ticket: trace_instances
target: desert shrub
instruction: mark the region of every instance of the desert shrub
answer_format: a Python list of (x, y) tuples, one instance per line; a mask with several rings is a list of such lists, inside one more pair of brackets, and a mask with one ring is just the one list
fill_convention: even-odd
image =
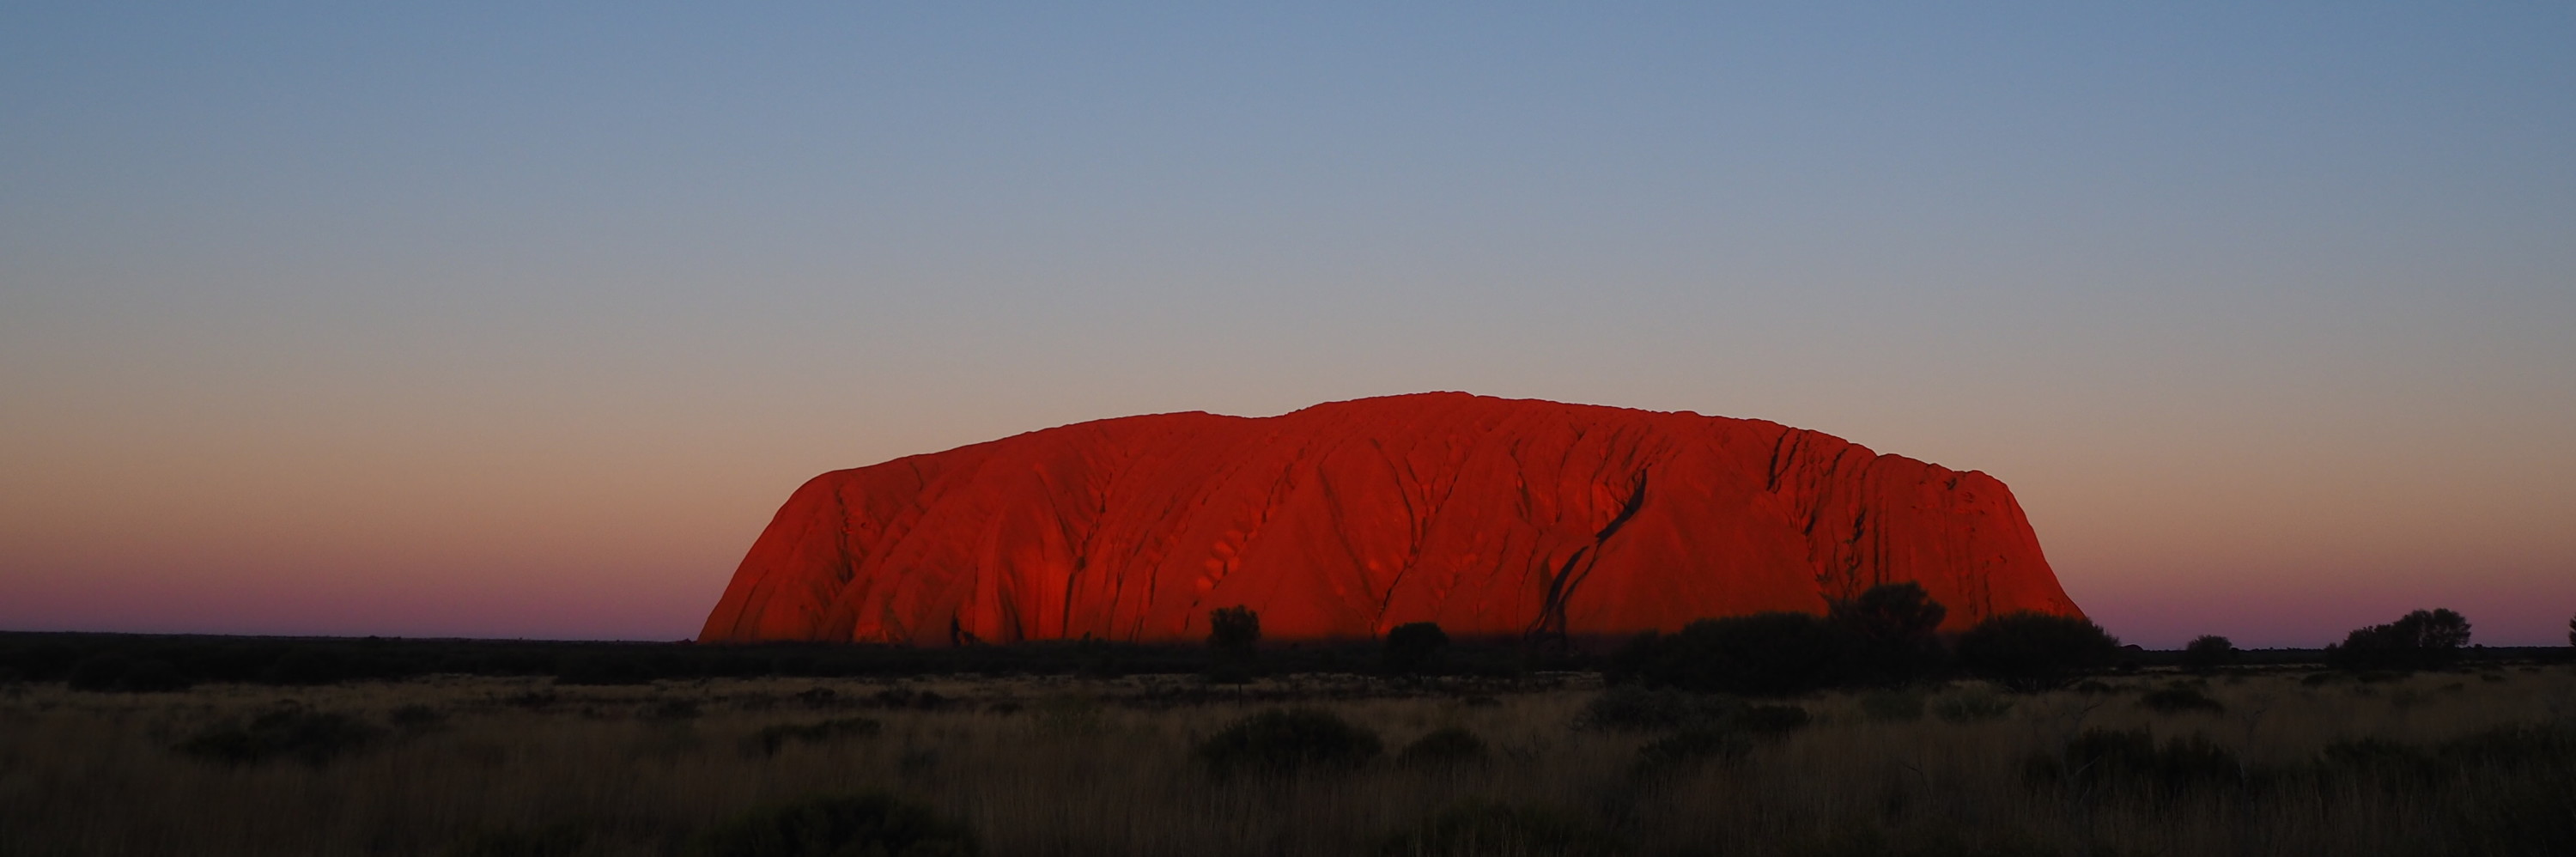
[(1383, 747), (1377, 735), (1328, 712), (1312, 709), (1273, 709), (1244, 718), (1197, 745), (1193, 753), (1215, 773), (1283, 773), (1312, 768), (1354, 768), (1376, 757)]
[(2241, 781), (2244, 771), (2235, 754), (2197, 735), (2157, 743), (2151, 733), (2141, 730), (2114, 730), (2090, 729), (2065, 745), (2060, 755), (2035, 754), (2025, 766), (2033, 781), (2058, 784), (2091, 792), (2098, 790), (2132, 790), (2170, 796), (2205, 787)]
[(1910, 690), (1881, 690), (1862, 695), (1858, 701), (1864, 716), (1873, 721), (1890, 722), (1909, 722), (1919, 720), (1925, 715), (1926, 699), (1923, 693)]
[(89, 657), (73, 665), (66, 678), (67, 687), (75, 690), (136, 693), (173, 692), (189, 689), (193, 683), (172, 664), (158, 659), (133, 659), (111, 653)]
[(2204, 673), (2233, 664), (2239, 660), (2240, 654), (2227, 637), (2213, 635), (2203, 635), (2192, 640), (2182, 650), (2179, 661), (2181, 666), (2188, 671)]
[(2122, 655), (2119, 642), (2088, 619), (2029, 612), (2017, 612), (1987, 618), (1960, 637), (1957, 654), (1962, 665), (1975, 674), (2016, 691), (2034, 691), (2061, 687), (2083, 671), (2108, 667)]
[(1416, 622), (1400, 625), (1390, 630), (1385, 639), (1382, 658), (1387, 669), (1392, 673), (1407, 674), (1419, 672), (1449, 643), (1448, 635), (1434, 622)]
[(1877, 585), (1848, 600), (1830, 601), (1826, 620), (1856, 640), (1850, 677), (1877, 683), (1902, 683), (1934, 675), (1946, 667), (1947, 654), (1936, 634), (1947, 608), (1929, 598), (1917, 583), (1907, 582)]
[(691, 839), (684, 852), (691, 857), (956, 857), (981, 853), (975, 839), (964, 826), (881, 794), (855, 797), (828, 797), (757, 810), (707, 829)]
[(2198, 711), (2213, 713), (2223, 713), (2226, 706), (2202, 693), (2199, 689), (2185, 685), (2173, 685), (2152, 691), (2144, 695), (2139, 702), (2141, 706), (2156, 712), (2170, 714)]
[(1419, 830), (1394, 837), (1377, 852), (1382, 857), (1614, 857), (1628, 852), (1619, 841), (1606, 831), (1561, 812), (1541, 808), (1486, 804), (1470, 804), (1445, 811), (1428, 820)]
[(1695, 691), (1757, 695), (1791, 695), (1835, 684), (1845, 678), (1859, 645), (1851, 635), (1811, 614), (1785, 612), (1769, 612), (1737, 617), (1696, 620), (1676, 634), (1641, 636), (1618, 655), (1623, 674), (1647, 685)]
[(2449, 774), (2451, 766), (2422, 749), (2383, 738), (2369, 737), (2335, 742), (2326, 746), (2320, 753), (2318, 766), (2323, 777), (2330, 780), (2360, 775), (2388, 782), (2428, 784)]
[(1752, 749), (1752, 741), (1744, 734), (1724, 728), (1710, 726), (1684, 730), (1644, 744), (1638, 749), (1638, 770), (1649, 773), (1673, 771), (1711, 762), (1730, 762), (1743, 759)]
[(752, 738), (750, 744), (764, 755), (775, 755), (791, 743), (825, 744), (845, 739), (873, 737), (882, 731), (881, 722), (863, 717), (851, 717), (800, 724), (777, 724), (762, 728)]
[(1252, 655), (1261, 635), (1258, 615), (1247, 607), (1237, 605), (1211, 610), (1209, 617), (1210, 632), (1207, 639), (1208, 645), (1222, 656), (1245, 659)]
[(1092, 697), (1078, 694), (1063, 694), (1040, 699), (1031, 708), (1033, 718), (1039, 731), (1046, 734), (1062, 736), (1085, 736), (1098, 733), (1103, 727), (1102, 707), (1098, 700)]
[(538, 830), (508, 830), (488, 832), (469, 837), (453, 845), (444, 852), (447, 857), (575, 857), (588, 843), (590, 836), (578, 826), (560, 825)]
[(1752, 734), (1762, 736), (1780, 736), (1803, 729), (1812, 722), (1812, 716), (1804, 707), (1793, 705), (1752, 705), (1738, 710), (1726, 720), (1730, 725)]
[(1589, 701), (1577, 718), (1576, 726), (1583, 729), (1617, 732), (1644, 732), (1676, 730), (1723, 719), (1737, 705), (1727, 698), (1667, 689), (1652, 689), (1630, 685), (1609, 688)]
[(1431, 767), (1459, 765), (1482, 762), (1488, 755), (1487, 743), (1471, 731), (1459, 726), (1451, 725), (1429, 732), (1404, 747), (1397, 755), (1397, 761), (1403, 765)]
[(1945, 696), (1932, 703), (1932, 712), (1942, 721), (1952, 723), (1966, 723), (1997, 719), (2010, 712), (2013, 706), (2012, 700), (1982, 691), (1970, 691)]
[(263, 713), (245, 724), (224, 724), (200, 732), (175, 747), (182, 754), (229, 765), (255, 764), (287, 757), (318, 766), (338, 757), (364, 749), (378, 737), (379, 731), (357, 718), (345, 714), (286, 708)]
[(429, 705), (414, 703), (397, 707), (388, 713), (387, 719), (390, 724), (401, 729), (417, 732), (431, 730), (445, 724), (448, 718), (446, 713)]
[(2326, 657), (2331, 665), (2352, 671), (2374, 671), (2442, 668), (2456, 663), (2471, 637), (2471, 625), (2462, 615), (2447, 609), (2416, 610), (2392, 623), (2353, 629), (2342, 643), (2327, 646)]

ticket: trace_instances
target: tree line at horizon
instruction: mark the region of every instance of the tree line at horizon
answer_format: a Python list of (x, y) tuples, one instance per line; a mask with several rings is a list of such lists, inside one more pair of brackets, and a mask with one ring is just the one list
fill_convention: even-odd
[[(894, 676), (950, 673), (1123, 675), (1198, 672), (1217, 682), (1239, 682), (1263, 673), (1321, 672), (1503, 676), (1539, 671), (1598, 671), (1615, 682), (1754, 695), (1783, 695), (1830, 687), (1901, 684), (1969, 676), (2028, 691), (2061, 686), (2076, 676), (2156, 662), (2202, 671), (2238, 664), (2248, 655), (2223, 636), (2203, 635), (2169, 655), (2126, 646), (2090, 620), (2029, 612), (1995, 615), (1959, 633), (1937, 631), (1948, 610), (1912, 583), (1895, 583), (1829, 601), (1823, 614), (1783, 611), (1696, 620), (1671, 633), (1647, 632), (1605, 652), (1491, 641), (1453, 641), (1435, 622), (1399, 624), (1379, 640), (1263, 644), (1257, 613), (1241, 605), (1212, 610), (1207, 646), (1058, 641), (942, 649), (842, 643), (729, 644), (222, 637), (0, 632), (0, 681), (62, 681), (77, 689), (144, 692), (179, 690), (209, 682), (303, 686), (445, 674), (550, 676), (566, 684), (636, 684), (661, 679), (772, 676)], [(2471, 624), (2455, 610), (2415, 610), (2391, 622), (2357, 628), (2320, 652), (2323, 665), (2355, 672), (2450, 668), (2471, 654)], [(2576, 619), (2570, 619), (2570, 646), (2576, 646)]]

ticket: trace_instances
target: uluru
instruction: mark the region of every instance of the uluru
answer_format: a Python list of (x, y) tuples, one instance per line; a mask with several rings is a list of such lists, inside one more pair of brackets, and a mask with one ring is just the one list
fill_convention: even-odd
[(751, 547), (702, 629), (701, 642), (836, 641), (937, 645), (1079, 638), (1150, 642), (1203, 638), (1210, 609), (1244, 604), (1259, 613), (1266, 638), (1365, 639), (1407, 622), (1434, 621), (1452, 634), (1568, 638), (1676, 629), (1694, 619), (1775, 610), (1814, 612), (1878, 583), (1914, 581), (1948, 608), (1945, 630), (2016, 610), (2082, 616), (2057, 581), (2021, 508), (2005, 484), (1979, 471), (1956, 471), (1774, 422), (1448, 393), (1426, 393), (1327, 403), (1268, 418), (1189, 412), (1094, 420), (818, 476), (796, 490)]

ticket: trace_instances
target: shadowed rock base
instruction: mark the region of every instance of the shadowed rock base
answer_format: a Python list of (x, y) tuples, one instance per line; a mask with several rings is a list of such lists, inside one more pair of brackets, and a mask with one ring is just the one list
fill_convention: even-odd
[(1329, 403), (1266, 419), (1183, 412), (1086, 422), (819, 476), (797, 489), (752, 547), (704, 626), (701, 641), (821, 640), (937, 645), (1070, 638), (1166, 642), (1204, 637), (1208, 610), (1242, 603), (1259, 612), (1265, 639), (1366, 638), (1420, 620), (1464, 636), (1592, 636), (1675, 629), (1692, 619), (1769, 610), (1821, 611), (1826, 602), (1886, 581), (1916, 581), (1949, 609), (1946, 630), (2016, 609), (2081, 616), (2056, 580), (2023, 513), (2005, 485), (1983, 473), (1955, 471), (1775, 423), (1443, 392)]

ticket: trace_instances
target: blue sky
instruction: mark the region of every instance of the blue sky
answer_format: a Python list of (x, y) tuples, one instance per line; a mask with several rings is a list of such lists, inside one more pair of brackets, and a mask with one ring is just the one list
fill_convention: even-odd
[[(179, 5), (23, 3), (0, 13), (0, 437), (0, 627), (685, 636), (784, 492), (811, 473), (1078, 420), (1171, 409), (1273, 414), (1320, 401), (1434, 388), (1773, 419), (2000, 478), (2014, 486), (2072, 594), (2116, 632), (2155, 643), (2206, 631), (2301, 644), (2436, 601), (2463, 608), (2499, 641), (2549, 642), (2576, 600), (2576, 158), (2576, 11), (2562, 4), (2082, 6), (1330, 5)], [(329, 618), (267, 605), (310, 590), (335, 593)], [(140, 586), (185, 605), (135, 608), (115, 596)], [(2323, 590), (2321, 600), (2285, 621), (2283, 599)]]

